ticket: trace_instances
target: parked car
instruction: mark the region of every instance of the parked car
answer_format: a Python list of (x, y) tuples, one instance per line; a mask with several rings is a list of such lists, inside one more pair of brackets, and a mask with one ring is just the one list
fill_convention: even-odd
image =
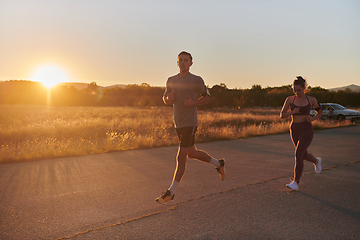
[[(347, 109), (343, 106), (339, 104), (335, 103), (320, 103), (321, 106), (323, 110), (323, 115), (321, 119), (332, 119), (330, 118), (336, 119), (340, 121), (342, 121), (346, 119), (354, 121), (357, 119), (360, 119), (360, 112), (358, 111)], [(310, 112), (310, 115), (313, 116), (317, 113), (316, 112), (313, 108)], [(334, 114), (333, 115), (333, 116), (330, 115)]]

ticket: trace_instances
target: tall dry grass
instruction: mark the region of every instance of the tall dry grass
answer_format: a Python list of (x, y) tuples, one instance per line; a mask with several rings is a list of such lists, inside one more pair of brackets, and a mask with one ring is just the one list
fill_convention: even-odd
[[(92, 154), (115, 151), (166, 146), (179, 144), (173, 125), (172, 108), (160, 108), (144, 109), (121, 107), (58, 107), (1, 105), (0, 110), (0, 162), (10, 162)], [(279, 109), (260, 108), (256, 109), (217, 111), (199, 111), (199, 126), (197, 136), (197, 142), (204, 142), (229, 139), (244, 138), (252, 136), (284, 133), (288, 131), (289, 122), (279, 119)], [(349, 122), (339, 123), (316, 122), (313, 128), (325, 128), (349, 125)]]

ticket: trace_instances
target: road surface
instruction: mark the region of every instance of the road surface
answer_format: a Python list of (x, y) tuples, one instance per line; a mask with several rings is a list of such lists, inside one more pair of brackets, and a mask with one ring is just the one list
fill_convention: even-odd
[(211, 165), (192, 160), (188, 161), (186, 174), (178, 188), (173, 204), (164, 207), (153, 200), (170, 186), (175, 164), (176, 146), (142, 150), (137, 150), (95, 155), (10, 164), (0, 164), (0, 239), (213, 239), (360, 239), (360, 126), (332, 129), (315, 131), (314, 140), (308, 151), (322, 157), (324, 171), (320, 174), (315, 174), (312, 163), (306, 162), (298, 192), (293, 192), (284, 187), (293, 175), (294, 157), (294, 148), (288, 134), (284, 134), (199, 144), (197, 146), (217, 158), (225, 157), (227, 161), (227, 176), (225, 181), (220, 181), (217, 172)]

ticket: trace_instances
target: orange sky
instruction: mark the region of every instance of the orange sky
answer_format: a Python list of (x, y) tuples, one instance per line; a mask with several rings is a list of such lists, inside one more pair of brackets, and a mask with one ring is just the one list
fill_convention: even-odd
[(151, 1), (139, 0), (129, 1), (41, 0), (1, 0), (0, 5), (0, 80), (21, 79), (32, 80), (37, 69), (50, 64), (62, 70), (67, 80), (86, 83), (95, 82), (102, 86), (117, 84), (135, 84), (148, 83), (153, 86), (165, 86), (166, 78), (179, 72), (176, 63), (177, 54), (183, 50), (191, 52), (194, 58), (193, 73), (202, 76), (209, 87), (223, 82), (230, 88), (249, 88), (256, 83), (262, 86), (278, 86), (290, 84), (298, 74), (308, 78), (309, 85), (329, 88), (355, 84), (360, 85), (360, 3), (354, 0), (334, 1), (317, 0), (313, 1), (287, 1), (283, 0), (269, 1), (262, 0), (252, 1), (218, 1), (186, 0), (179, 2), (161, 0)]

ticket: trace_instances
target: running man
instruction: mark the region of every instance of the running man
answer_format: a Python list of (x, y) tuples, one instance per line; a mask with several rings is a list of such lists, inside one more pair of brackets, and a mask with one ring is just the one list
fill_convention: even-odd
[(220, 180), (224, 180), (226, 174), (225, 167), (225, 159), (218, 160), (212, 157), (207, 153), (195, 147), (195, 134), (198, 126), (197, 113), (197, 105), (201, 105), (209, 102), (210, 98), (210, 94), (203, 80), (200, 76), (193, 75), (189, 70), (193, 63), (191, 54), (183, 51), (178, 56), (177, 64), (179, 68), (179, 74), (168, 78), (166, 85), (166, 89), (163, 98), (164, 104), (173, 104), (174, 114), (174, 122), (179, 141), (179, 147), (176, 159), (177, 163), (172, 183), (168, 190), (162, 195), (155, 200), (161, 204), (171, 203), (174, 198), (176, 189), (182, 178), (185, 172), (186, 167), (187, 157), (211, 164), (216, 168), (220, 176)]

